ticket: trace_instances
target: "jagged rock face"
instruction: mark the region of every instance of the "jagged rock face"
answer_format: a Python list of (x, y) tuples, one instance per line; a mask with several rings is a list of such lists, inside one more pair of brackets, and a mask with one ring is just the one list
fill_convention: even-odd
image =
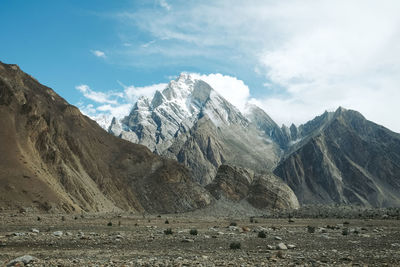
[(171, 146), (163, 155), (174, 158), (188, 166), (192, 173), (194, 178), (203, 185), (210, 183), (214, 178), (219, 166), (223, 164), (231, 164), (237, 166), (249, 168), (258, 172), (270, 170), (276, 165), (279, 158), (280, 151), (277, 145), (272, 142), (269, 138), (263, 137), (251, 124), (245, 128), (236, 124), (224, 125), (216, 126), (207, 115), (198, 120), (189, 132), (179, 136)]
[(82, 115), (76, 107), (70, 105), (49, 88), (42, 85), (19, 69), (16, 65), (7, 65), (0, 62), (0, 122), (2, 126), (0, 132), (0, 206), (6, 208), (31, 207), (36, 209), (73, 212), (86, 211), (105, 211), (128, 210), (142, 212), (181, 212), (196, 209), (210, 204), (213, 198), (200, 186), (193, 182), (186, 168), (174, 161), (161, 158), (155, 155), (144, 146), (133, 144), (108, 134), (93, 121)]
[(385, 128), (368, 121), (360, 114), (354, 111), (349, 111), (339, 108), (336, 112), (327, 116), (322, 128), (319, 132), (311, 137), (297, 150), (284, 159), (276, 169), (275, 174), (281, 177), (294, 190), (301, 204), (318, 203), (336, 203), (357, 204), (376, 207), (389, 206), (400, 206), (400, 135), (392, 132)]
[(234, 202), (238, 202), (244, 200), (249, 202), (250, 204), (259, 209), (291, 209), (300, 207), (296, 196), (290, 188), (277, 177), (271, 173), (272, 174), (256, 174), (251, 170), (225, 165), (219, 167), (216, 177), (212, 183), (206, 186), (206, 187), (215, 198), (219, 199), (223, 198)]
[[(257, 128), (265, 133), (265, 135), (269, 137), (275, 142), (283, 149), (287, 149), (291, 140), (295, 140), (297, 138), (290, 136), (284, 128), (280, 128), (262, 109), (254, 105), (248, 105), (248, 109), (247, 116), (251, 122), (255, 124)], [(292, 125), (295, 127), (297, 126)]]
[(204, 185), (210, 183), (214, 178), (218, 168), (222, 164), (227, 163), (250, 168), (259, 171), (271, 170), (278, 163), (281, 152), (278, 145), (267, 135), (246, 118), (243, 114), (216, 92), (205, 82), (194, 78), (187, 74), (182, 74), (176, 81), (172, 81), (165, 90), (156, 93), (152, 100), (142, 97), (136, 103), (129, 116), (125, 117), (119, 124), (115, 119), (108, 130), (115, 135), (133, 142), (145, 145), (156, 153), (179, 161), (187, 166), (196, 181)]

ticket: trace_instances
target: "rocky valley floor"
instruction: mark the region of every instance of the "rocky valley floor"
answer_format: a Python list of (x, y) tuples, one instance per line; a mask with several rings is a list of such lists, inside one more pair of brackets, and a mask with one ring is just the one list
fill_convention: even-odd
[[(291, 223), (288, 219), (258, 218), (220, 218), (190, 215), (133, 215), (129, 214), (115, 215), (89, 214), (82, 215), (18, 214), (3, 211), (0, 215), (0, 266), (7, 266), (14, 258), (26, 255), (20, 261), (25, 261), (25, 266), (366, 266), (400, 266), (400, 220), (390, 219), (303, 219), (293, 218)], [(229, 248), (234, 242), (241, 247), (236, 249)], [(15, 265), (24, 266), (21, 262)], [(167, 230), (171, 228), (172, 234)]]

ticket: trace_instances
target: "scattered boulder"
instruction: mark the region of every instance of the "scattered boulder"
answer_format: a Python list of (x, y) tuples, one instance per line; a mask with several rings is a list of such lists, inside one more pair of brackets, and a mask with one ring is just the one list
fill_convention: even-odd
[[(19, 266), (23, 266), (32, 263), (34, 261), (38, 260), (38, 259), (30, 255), (25, 255), (14, 259), (7, 263), (6, 267), (16, 266), (18, 264)], [(22, 263), (23, 265), (20, 264)]]

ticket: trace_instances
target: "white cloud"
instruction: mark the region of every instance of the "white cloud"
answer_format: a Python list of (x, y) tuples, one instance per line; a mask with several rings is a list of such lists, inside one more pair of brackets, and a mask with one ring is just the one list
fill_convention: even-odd
[(140, 96), (146, 96), (151, 98), (154, 94), (156, 90), (163, 90), (168, 85), (165, 83), (161, 83), (143, 87), (127, 86), (120, 82), (118, 82), (124, 89), (119, 92), (113, 91), (101, 92), (93, 90), (87, 85), (83, 84), (76, 86), (76, 89), (80, 91), (86, 99), (93, 101), (95, 103), (85, 104), (86, 101), (80, 101), (77, 105), (84, 114), (95, 120), (104, 128), (108, 127), (113, 117), (120, 119), (128, 115), (134, 104)]
[(108, 104), (97, 107), (96, 110), (101, 112), (110, 114), (112, 116), (110, 117), (122, 118), (128, 115), (132, 107), (132, 104), (130, 103), (124, 103), (126, 104), (112, 105)]
[(397, 85), (400, 81), (400, 51), (399, 18), (392, 8), (400, 5), (390, 1), (385, 1), (388, 5), (380, 3), (350, 1), (340, 5), (336, 2), (327, 2), (310, 4), (315, 13), (310, 20), (300, 21), (310, 12), (306, 10), (300, 10), (291, 20), (298, 23), (295, 27), (295, 31), (286, 35), (280, 46), (273, 48), (266, 48), (260, 57), (260, 65), (265, 68), (266, 76), (272, 83), (284, 88), (286, 95), (278, 97), (265, 96), (259, 103), (276, 119), (285, 123), (293, 122), (300, 123), (327, 109), (332, 110), (340, 106), (357, 110), (361, 112), (368, 118), (400, 132), (400, 123), (394, 114), (398, 114), (400, 110), (393, 99), (400, 99), (400, 92)]
[(153, 41), (150, 41), (141, 45), (142, 48), (146, 48), (150, 46), (151, 44), (155, 43), (155, 40), (151, 40)]
[(132, 103), (136, 102), (139, 97), (141, 96), (145, 96), (151, 98), (152, 98), (154, 94), (157, 90), (161, 91), (167, 87), (167, 83), (161, 83), (148, 86), (140, 87), (136, 87), (132, 85), (131, 86), (127, 86), (120, 82), (119, 83), (122, 87), (123, 85), (125, 98), (130, 102)]
[(92, 54), (96, 56), (96, 57), (105, 58), (106, 58), (105, 52), (98, 50), (90, 50)]
[(160, 6), (167, 10), (168, 11), (172, 10), (171, 9), (171, 7), (166, 0), (159, 0), (159, 2)]
[(220, 61), (220, 64), (233, 64), (237, 67), (243, 66), (255, 71), (255, 77), (265, 77), (265, 87), (252, 88), (253, 92), (258, 90), (257, 95), (262, 95), (261, 90), (265, 90), (264, 96), (256, 100), (280, 123), (301, 123), (326, 110), (336, 109), (339, 105), (358, 110), (368, 118), (400, 132), (400, 121), (397, 117), (400, 111), (395, 99), (400, 99), (400, 19), (398, 13), (400, 2), (396, 0), (375, 1), (371, 0), (339, 0), (335, 1), (293, 0), (286, 1), (258, 0), (241, 1), (229, 0), (213, 1), (206, 3), (182, 1), (178, 0), (170, 12), (158, 13), (147, 9), (119, 14), (118, 18), (151, 35), (157, 42), (157, 46), (147, 47), (152, 53), (167, 57), (191, 59), (196, 56)]
[(96, 102), (99, 103), (117, 104), (118, 103), (116, 99), (114, 98), (118, 97), (122, 97), (121, 93), (109, 92), (106, 93), (94, 91), (87, 85), (83, 84), (74, 87), (78, 90), (84, 95), (84, 97)]
[(214, 74), (204, 75), (192, 74), (193, 76), (206, 82), (214, 89), (226, 99), (231, 103), (238, 108), (243, 111), (245, 108), (246, 103), (249, 99), (250, 93), (248, 86), (244, 84), (243, 80), (239, 80), (235, 77), (232, 77), (227, 75), (223, 75), (219, 73)]

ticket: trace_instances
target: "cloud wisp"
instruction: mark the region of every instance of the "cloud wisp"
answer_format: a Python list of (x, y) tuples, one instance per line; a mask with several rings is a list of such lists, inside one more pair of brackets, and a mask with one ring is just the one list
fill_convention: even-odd
[(97, 57), (102, 58), (106, 58), (106, 56), (105, 52), (98, 50), (90, 50), (91, 53)]
[(117, 91), (111, 91), (103, 92), (92, 90), (88, 85), (82, 84), (75, 87), (78, 91), (82, 93), (85, 99), (83, 99), (77, 104), (78, 106), (84, 114), (99, 122), (105, 124), (101, 126), (107, 127), (113, 117), (120, 119), (128, 115), (134, 104), (140, 96), (152, 97), (156, 90), (163, 90), (168, 85), (165, 83), (161, 83), (143, 87), (127, 86), (120, 82), (118, 82), (123, 88), (123, 90)]

